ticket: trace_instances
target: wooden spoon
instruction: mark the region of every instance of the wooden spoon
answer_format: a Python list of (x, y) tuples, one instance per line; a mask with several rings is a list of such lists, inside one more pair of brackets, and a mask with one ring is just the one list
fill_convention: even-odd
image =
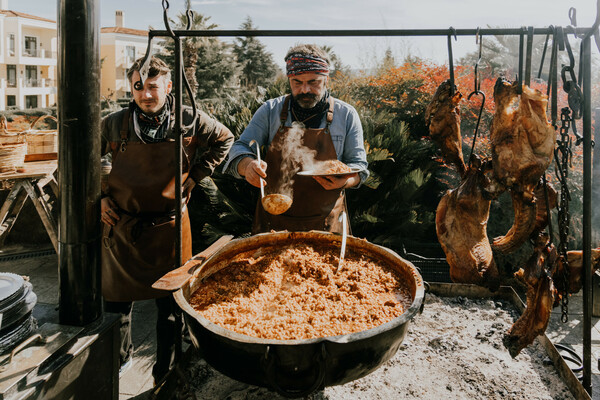
[(189, 280), (204, 261), (220, 249), (226, 244), (234, 238), (230, 235), (225, 235), (220, 238), (203, 251), (194, 256), (182, 266), (169, 272), (155, 282), (152, 286), (155, 289), (174, 291), (179, 289), (189, 281)]

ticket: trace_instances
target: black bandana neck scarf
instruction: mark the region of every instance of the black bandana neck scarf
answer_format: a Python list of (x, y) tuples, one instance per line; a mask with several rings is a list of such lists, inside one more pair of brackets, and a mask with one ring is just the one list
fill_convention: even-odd
[(318, 103), (313, 107), (309, 109), (301, 107), (295, 99), (292, 95), (291, 107), (292, 113), (292, 121), (302, 122), (306, 128), (317, 129), (320, 125), (323, 117), (329, 107), (329, 100), (330, 94), (326, 91), (324, 95)]
[(160, 112), (155, 115), (150, 116), (146, 114), (136, 105), (135, 114), (137, 117), (137, 121), (139, 128), (139, 134), (145, 142), (152, 143), (163, 141), (166, 137), (168, 123), (164, 123), (169, 120), (171, 110), (172, 96), (168, 95), (164, 106)]

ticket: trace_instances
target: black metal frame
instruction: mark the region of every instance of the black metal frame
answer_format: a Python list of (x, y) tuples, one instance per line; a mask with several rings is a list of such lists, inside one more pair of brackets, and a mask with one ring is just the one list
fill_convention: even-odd
[[(178, 145), (176, 149), (179, 172), (176, 176), (175, 187), (181, 187), (181, 150), (183, 128), (182, 121), (182, 80), (186, 79), (182, 76), (181, 37), (367, 37), (372, 36), (395, 37), (447, 37), (449, 42), (451, 36), (520, 35), (519, 81), (523, 81), (523, 37), (527, 34), (527, 44), (531, 43), (534, 35), (550, 35), (556, 32), (555, 27), (540, 28), (528, 27), (514, 28), (462, 29), (413, 29), (321, 30), (189, 30), (190, 23), (187, 30), (172, 30), (168, 25), (168, 19), (164, 18), (167, 30), (149, 30), (147, 57), (150, 55), (152, 39), (156, 37), (171, 37), (175, 42), (175, 101), (176, 123), (175, 127), (178, 138)], [(600, 0), (597, 0), (597, 14), (595, 22), (591, 28), (580, 28), (573, 26), (561, 28), (565, 34), (574, 34), (582, 39), (581, 69), (583, 77), (583, 256), (583, 312), (584, 316), (583, 327), (583, 386), (591, 396), (591, 324), (592, 308), (591, 297), (592, 281), (591, 258), (591, 214), (592, 156), (591, 93), (591, 39), (593, 35), (600, 51), (600, 34), (597, 29), (600, 24)], [(181, 246), (181, 208), (178, 208), (176, 219), (176, 265), (182, 265)], [(553, 95), (556, 99), (557, 67), (550, 73), (549, 84), (553, 86)], [(531, 61), (529, 51), (525, 59), (527, 76), (524, 82), (529, 82), (531, 71)], [(177, 202), (181, 205), (182, 195), (180, 189), (176, 194)], [(168, 9), (168, 1), (162, 0), (165, 16)], [(553, 55), (555, 45), (553, 40)]]

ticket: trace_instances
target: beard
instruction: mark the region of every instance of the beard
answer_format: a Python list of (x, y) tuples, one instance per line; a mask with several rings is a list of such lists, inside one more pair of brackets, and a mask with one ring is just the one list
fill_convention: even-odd
[(306, 109), (310, 109), (316, 106), (318, 102), (322, 99), (323, 95), (319, 96), (315, 94), (309, 93), (305, 94), (300, 94), (293, 97), (296, 101), (301, 107)]

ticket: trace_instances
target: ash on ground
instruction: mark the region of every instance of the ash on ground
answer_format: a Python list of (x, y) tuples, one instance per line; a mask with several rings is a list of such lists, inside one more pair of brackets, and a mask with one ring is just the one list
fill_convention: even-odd
[[(408, 332), (396, 355), (374, 372), (360, 379), (338, 386), (328, 387), (307, 397), (311, 400), (399, 399), (442, 399), (446, 400), (483, 399), (498, 399), (565, 400), (574, 398), (537, 340), (513, 360), (502, 344), (502, 337), (519, 315), (509, 302), (487, 299), (480, 300), (461, 297), (445, 298), (427, 294), (423, 313), (416, 315), (409, 325)], [(248, 385), (229, 378), (216, 371), (198, 356), (194, 355), (185, 374), (191, 388), (197, 399), (228, 399), (232, 400), (285, 399), (267, 389)]]

